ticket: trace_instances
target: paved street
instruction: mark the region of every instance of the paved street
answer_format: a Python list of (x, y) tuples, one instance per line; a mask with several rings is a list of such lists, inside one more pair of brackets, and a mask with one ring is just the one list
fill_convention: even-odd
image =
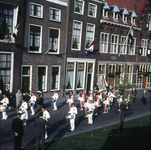
[[(94, 122), (92, 125), (88, 124), (87, 118), (84, 118), (84, 111), (80, 111), (79, 109), (80, 109), (79, 101), (75, 100), (75, 103), (78, 109), (78, 114), (76, 117), (76, 127), (75, 131), (71, 132), (70, 129), (69, 122), (70, 121), (65, 118), (68, 111), (68, 104), (66, 104), (66, 98), (59, 98), (58, 103), (58, 111), (53, 111), (53, 106), (51, 106), (51, 101), (49, 100), (45, 100), (46, 109), (50, 112), (51, 117), (49, 121), (51, 125), (48, 129), (48, 133), (49, 137), (46, 139), (46, 143), (47, 142), (58, 139), (58, 138), (67, 137), (76, 134), (99, 128), (117, 123), (118, 123), (119, 119), (118, 104), (116, 100), (115, 102), (111, 109), (110, 109), (108, 114), (103, 115), (103, 107), (100, 107), (98, 116), (94, 116)], [(151, 95), (148, 91), (148, 96), (146, 105), (143, 105), (142, 101), (141, 100), (141, 91), (139, 88), (139, 93), (135, 102), (131, 102), (130, 107), (128, 110), (124, 110), (124, 119), (127, 120), (143, 116), (150, 114), (150, 107)], [(6, 121), (4, 120), (1, 121), (1, 135), (0, 139), (1, 143), (1, 150), (12, 150), (13, 148), (13, 134), (11, 128), (12, 120), (17, 117), (15, 116), (16, 112), (14, 111), (7, 112), (7, 113), (9, 117)], [(28, 110), (29, 118), (27, 122), (27, 124), (24, 128), (25, 133), (23, 137), (22, 148), (29, 147), (27, 146), (35, 145), (36, 140), (35, 135), (34, 121), (38, 116), (39, 112), (37, 107), (36, 110), (36, 115), (32, 116), (29, 114), (31, 114), (30, 110)], [(1, 114), (0, 112), (0, 116), (1, 118)]]

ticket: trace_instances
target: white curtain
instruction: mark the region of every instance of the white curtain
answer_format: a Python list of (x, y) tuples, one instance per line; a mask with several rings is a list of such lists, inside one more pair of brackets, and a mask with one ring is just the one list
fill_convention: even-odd
[(83, 75), (84, 71), (78, 71), (77, 76), (77, 81), (76, 88), (79, 82), (79, 78), (80, 80), (80, 84), (83, 89)]
[(66, 82), (66, 88), (68, 84), (68, 82), (70, 82), (71, 90), (73, 87), (73, 71), (67, 71)]

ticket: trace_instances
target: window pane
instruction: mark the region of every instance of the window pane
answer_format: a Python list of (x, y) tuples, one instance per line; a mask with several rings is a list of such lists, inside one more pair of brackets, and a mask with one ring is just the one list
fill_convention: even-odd
[(59, 75), (59, 67), (52, 67), (51, 81), (51, 89), (58, 89), (58, 85)]

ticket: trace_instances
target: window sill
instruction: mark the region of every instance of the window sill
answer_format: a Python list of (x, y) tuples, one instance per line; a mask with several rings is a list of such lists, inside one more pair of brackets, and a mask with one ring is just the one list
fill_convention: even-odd
[(72, 49), (70, 50), (77, 51), (82, 51), (79, 49)]
[(83, 15), (83, 13), (76, 12), (74, 11), (75, 14)]
[(54, 89), (49, 91), (53, 92), (56, 91), (56, 92), (60, 92), (60, 89)]
[(32, 15), (29, 16), (31, 17), (41, 19), (43, 19), (43, 17), (36, 16)]
[(49, 21), (52, 21), (60, 23), (62, 22), (59, 20), (49, 19)]
[(96, 18), (96, 16), (94, 16), (88, 15), (88, 17)]

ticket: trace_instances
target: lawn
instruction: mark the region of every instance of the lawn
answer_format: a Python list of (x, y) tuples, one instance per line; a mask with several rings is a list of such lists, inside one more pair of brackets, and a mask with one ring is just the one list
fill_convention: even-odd
[[(148, 116), (141, 117), (128, 121), (124, 122), (123, 126), (123, 130), (126, 135), (120, 137), (114, 136), (116, 132), (117, 134), (118, 128), (118, 124), (113, 125), (102, 128), (87, 132), (75, 135), (70, 137), (64, 138), (48, 143), (45, 144), (45, 149), (48, 150), (87, 150), (91, 149), (92, 150), (111, 149), (150, 149), (150, 123), (151, 115), (146, 115)], [(29, 147), (23, 150), (35, 150), (36, 148), (34, 145), (33, 147)]]

